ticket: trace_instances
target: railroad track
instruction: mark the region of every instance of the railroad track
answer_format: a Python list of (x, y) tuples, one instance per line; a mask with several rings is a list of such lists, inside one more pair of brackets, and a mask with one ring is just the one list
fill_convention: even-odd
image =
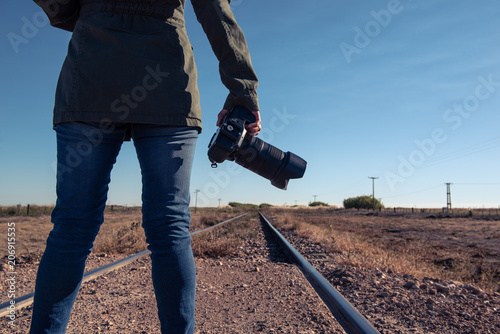
[[(300, 253), (296, 251), (286, 239), (276, 230), (265, 216), (259, 212), (261, 222), (278, 242), (289, 259), (293, 263), (300, 269), (311, 285), (340, 324), (348, 334), (367, 333), (379, 333), (339, 292), (329, 284), (327, 280), (312, 267), (304, 258)], [(84, 276), (83, 281), (86, 282), (131, 263), (148, 255), (151, 253), (147, 250), (126, 258), (88, 272)], [(20, 297), (15, 300), (16, 309), (20, 309), (33, 303), (33, 293)], [(226, 223), (237, 220), (249, 213), (245, 213), (205, 229), (192, 232), (192, 235), (205, 232)], [(9, 305), (12, 305), (8, 302), (0, 305), (0, 318), (10, 313)]]
[(260, 211), (259, 213), (261, 221), (271, 232), (280, 244), (291, 261), (298, 266), (304, 275), (340, 324), (348, 334), (362, 334), (379, 333), (366, 318), (361, 315), (318, 271), (293, 247), (269, 221)]

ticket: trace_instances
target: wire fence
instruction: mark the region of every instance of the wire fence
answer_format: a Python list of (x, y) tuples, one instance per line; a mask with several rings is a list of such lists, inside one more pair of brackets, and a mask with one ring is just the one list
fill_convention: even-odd
[[(0, 206), (0, 217), (23, 216), (50, 215), (55, 205), (35, 205), (29, 204), (26, 205)], [(119, 205), (107, 205), (105, 209), (107, 213), (108, 212), (121, 211), (140, 210), (140, 207), (133, 206)]]
[[(377, 209), (375, 213), (380, 215), (401, 216), (428, 218), (467, 218), (500, 220), (500, 208), (455, 208), (451, 209), (443, 208), (386, 207)], [(0, 206), (0, 217), (17, 216), (25, 216), (48, 215), (52, 212), (54, 206), (48, 205), (29, 205)], [(121, 211), (140, 210), (140, 207), (133, 206), (109, 205), (104, 209), (108, 212)], [(361, 210), (351, 209), (335, 209), (336, 212), (369, 214), (374, 212), (372, 210), (360, 209)], [(329, 208), (324, 209), (328, 211)]]
[[(316, 208), (317, 214), (324, 215), (367, 215), (388, 216), (392, 216), (414, 218), (464, 218), (490, 220), (500, 220), (500, 207), (496, 208), (455, 208), (451, 209), (443, 208), (427, 208), (405, 207), (390, 207), (378, 208), (374, 211), (371, 209), (350, 209), (326, 207)], [(313, 208), (297, 208), (297, 214), (302, 214), (301, 210), (309, 211)]]
[(431, 218), (467, 218), (490, 219), (500, 219), (500, 208), (456, 208), (452, 209), (442, 208), (415, 208), (396, 207), (392, 208), (382, 208), (377, 211), (382, 214), (404, 216), (415, 216)]
[(43, 206), (35, 205), (31, 205), (29, 204), (25, 206), (21, 205), (7, 206), (0, 206), (0, 217), (11, 216), (27, 216), (46, 215), (50, 214), (55, 206), (41, 205)]

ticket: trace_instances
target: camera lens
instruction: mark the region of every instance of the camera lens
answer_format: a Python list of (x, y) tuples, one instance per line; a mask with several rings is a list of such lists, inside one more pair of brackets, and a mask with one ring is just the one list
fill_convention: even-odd
[(235, 156), (235, 162), (246, 168), (267, 179), (275, 186), (281, 189), (286, 189), (289, 179), (300, 178), (303, 176), (307, 164), (305, 160), (290, 152), (285, 153), (279, 149), (263, 141), (256, 137), (247, 135), (240, 149)]

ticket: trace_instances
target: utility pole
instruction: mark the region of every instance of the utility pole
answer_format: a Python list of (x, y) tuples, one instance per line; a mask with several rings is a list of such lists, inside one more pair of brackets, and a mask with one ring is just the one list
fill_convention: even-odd
[(367, 177), (371, 179), (372, 179), (372, 191), (373, 207), (373, 211), (375, 211), (375, 196), (374, 183), (375, 179), (378, 179), (378, 177)]
[(199, 189), (195, 189), (195, 206), (194, 211), (196, 214), (197, 210), (197, 195), (200, 191)]
[(319, 195), (313, 195), (314, 199), (314, 202), (316, 202), (316, 197)]
[(451, 189), (450, 185), (453, 183), (445, 183), (445, 184), (447, 187), (447, 210), (451, 210), (452, 209), (451, 196)]

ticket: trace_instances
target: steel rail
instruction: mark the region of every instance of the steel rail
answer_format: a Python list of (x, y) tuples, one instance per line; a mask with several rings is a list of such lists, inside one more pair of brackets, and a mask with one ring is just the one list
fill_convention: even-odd
[(312, 286), (340, 324), (348, 334), (380, 334), (367, 319), (360, 314), (325, 278), (297, 251), (269, 221), (260, 211), (259, 213), (262, 223), (267, 226), (277, 240), (282, 246), (291, 261), (295, 263), (303, 273)]
[[(120, 268), (132, 262), (148, 255), (151, 253), (148, 249), (123, 259), (111, 263), (99, 268), (86, 272), (83, 277), (82, 283), (84, 283), (109, 272)], [(0, 304), (0, 317), (9, 315), (12, 310), (16, 311), (17, 310), (30, 305), (33, 303), (34, 296), (34, 292), (33, 292)], [(240, 218), (250, 213), (250, 211), (204, 229), (191, 232), (191, 236), (210, 230), (221, 225)], [(13, 310), (11, 305), (15, 305)]]

